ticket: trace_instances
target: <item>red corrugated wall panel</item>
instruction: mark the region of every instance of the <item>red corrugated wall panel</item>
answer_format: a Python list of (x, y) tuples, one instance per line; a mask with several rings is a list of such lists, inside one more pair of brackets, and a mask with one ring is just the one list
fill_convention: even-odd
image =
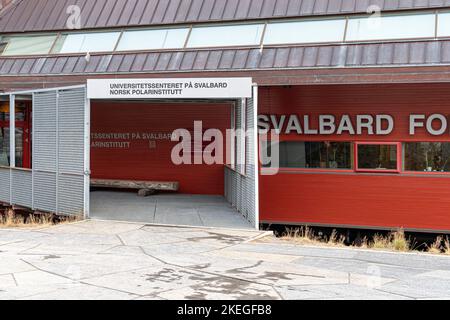
[[(260, 202), (261, 220), (267, 222), (275, 222), (354, 226), (363, 227), (408, 228), (413, 229), (450, 230), (450, 176), (416, 175), (404, 174), (374, 174), (336, 173), (326, 174), (296, 171), (283, 173), (273, 176), (260, 176)], [(395, 116), (396, 126), (392, 135), (386, 137), (368, 136), (303, 136), (293, 135), (281, 137), (286, 139), (335, 141), (339, 140), (354, 141), (360, 140), (397, 141), (450, 141), (450, 133), (440, 137), (433, 137), (423, 131), (412, 137), (408, 131), (410, 114), (430, 114), (437, 113), (450, 115), (450, 84), (431, 84), (395, 85), (322, 86), (279, 88), (261, 88), (259, 114), (288, 114), (311, 115), (313, 119), (320, 114), (350, 115), (365, 114), (389, 114)]]
[[(159, 140), (151, 146), (150, 139), (144, 138), (143, 133), (160, 134), (170, 134), (176, 129), (184, 129), (193, 130), (195, 121), (202, 121), (204, 130), (213, 128), (219, 129), (223, 132), (230, 127), (231, 119), (231, 106), (227, 104), (181, 104), (171, 103), (157, 104), (130, 102), (93, 102), (92, 107), (92, 132), (91, 165), (93, 178), (114, 179), (125, 179), (159, 181), (180, 181), (180, 193), (193, 194), (224, 195), (224, 165), (175, 165), (171, 160), (172, 149), (178, 143), (167, 140)], [(140, 134), (140, 139), (118, 139), (106, 140), (94, 138), (94, 134), (119, 133)], [(130, 142), (129, 148), (107, 148), (95, 146), (95, 142), (126, 142)]]

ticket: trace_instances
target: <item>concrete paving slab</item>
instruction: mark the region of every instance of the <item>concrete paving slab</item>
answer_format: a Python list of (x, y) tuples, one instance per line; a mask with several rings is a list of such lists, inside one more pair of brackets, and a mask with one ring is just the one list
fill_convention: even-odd
[(181, 194), (159, 194), (148, 197), (138, 197), (134, 192), (127, 192), (97, 191), (91, 193), (91, 218), (97, 220), (126, 221), (153, 224), (176, 225), (206, 227), (240, 229), (253, 229), (249, 222), (226, 202), (225, 197), (217, 196), (187, 195)]
[(0, 247), (0, 299), (125, 299), (259, 299), (331, 299), (335, 300), (346, 299), (449, 299), (450, 285), (450, 257), (421, 254), (404, 254), (342, 248), (314, 247), (304, 247), (268, 238), (264, 242), (251, 240), (260, 237), (265, 233), (249, 230), (239, 230), (158, 226), (107, 221), (85, 221), (80, 223), (63, 225), (38, 231), (26, 230), (0, 230), (0, 239), (5, 240)]

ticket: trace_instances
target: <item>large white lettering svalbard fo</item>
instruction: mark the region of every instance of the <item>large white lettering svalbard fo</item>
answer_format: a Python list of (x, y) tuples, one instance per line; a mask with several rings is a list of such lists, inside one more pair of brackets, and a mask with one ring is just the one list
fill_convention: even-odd
[[(345, 134), (352, 135), (361, 135), (365, 134), (370, 135), (386, 136), (392, 133), (395, 129), (395, 120), (393, 116), (385, 114), (375, 115), (358, 115), (352, 116), (344, 114), (339, 116), (331, 115), (320, 115), (313, 118), (311, 115), (258, 115), (258, 126), (260, 134), (268, 134), (272, 129), (274, 133), (279, 135), (284, 134), (288, 135), (292, 134), (305, 135), (341, 135)], [(450, 134), (448, 124), (448, 117), (440, 114), (434, 114), (429, 116), (413, 114), (409, 116), (409, 134), (412, 136), (421, 131), (424, 131), (429, 134), (435, 136), (440, 136), (446, 134)]]

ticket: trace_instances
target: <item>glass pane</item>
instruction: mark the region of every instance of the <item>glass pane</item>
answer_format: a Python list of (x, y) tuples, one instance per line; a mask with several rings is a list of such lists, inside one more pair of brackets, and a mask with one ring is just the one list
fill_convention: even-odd
[(3, 166), (9, 166), (9, 139), (9, 128), (0, 127), (0, 165)]
[(23, 149), (24, 133), (22, 128), (16, 128), (16, 134), (15, 139), (16, 147), (15, 145), (16, 151), (16, 155), (15, 153), (16, 159), (16, 167), (22, 168), (23, 166), (23, 154), (24, 150)]
[[(279, 158), (280, 168), (300, 168), (335, 169), (352, 169), (352, 162), (351, 143), (347, 142), (308, 142), (286, 141), (279, 143)], [(269, 145), (266, 153), (269, 157), (273, 157), (272, 151), (275, 151), (273, 146)], [(265, 160), (266, 166), (270, 166)]]
[(253, 24), (249, 25), (235, 25), (211, 27), (194, 27), (189, 39), (188, 47), (218, 47), (229, 46), (252, 45), (259, 45), (260, 43), (264, 26), (263, 24)]
[(358, 145), (358, 169), (381, 170), (395, 170), (398, 168), (397, 157), (397, 145)]
[(355, 18), (349, 19), (347, 35), (346, 40), (351, 41), (379, 40), (386, 39), (398, 39), (421, 38), (433, 38), (435, 34), (435, 25), (436, 19), (434, 14), (418, 14), (416, 15), (401, 15), (391, 16)]
[(0, 39), (0, 55), (2, 55), (7, 45), (7, 44), (6, 42), (2, 42)]
[(119, 38), (120, 34), (119, 32), (110, 32), (108, 33), (98, 33), (76, 34), (69, 34), (65, 36), (64, 43), (61, 48), (60, 53), (67, 53), (90, 52), (102, 52), (113, 51)]
[(440, 13), (438, 17), (438, 37), (445, 37), (450, 36), (450, 13)]
[(450, 172), (450, 143), (439, 143), (420, 142), (416, 143), (405, 143), (405, 170), (410, 171), (439, 172)]
[[(16, 121), (25, 121), (27, 114), (26, 116), (27, 105), (25, 102), (21, 102), (17, 101), (16, 104), (15, 113)], [(8, 121), (10, 120), (10, 116), (9, 112), (10, 110), (9, 106), (9, 102), (2, 102), (4, 103), (0, 103), (0, 121)]]
[(24, 102), (16, 101), (15, 116), (16, 121), (25, 121), (26, 119), (27, 104)]
[(7, 102), (1, 102), (0, 105), (0, 121), (9, 121), (9, 103)]
[(137, 31), (128, 31), (123, 34), (118, 46), (117, 50), (121, 51), (128, 50), (140, 50), (163, 49), (183, 48), (189, 31), (186, 27), (182, 29), (149, 30)]
[(2, 54), (3, 56), (10, 55), (21, 55), (44, 54), (48, 54), (56, 39), (56, 35), (52, 36), (22, 36), (6, 38), (5, 39), (8, 43)]
[(343, 19), (338, 20), (327, 20), (317, 21), (313, 20), (309, 21), (287, 22), (281, 23), (270, 23), (267, 27), (266, 34), (264, 40), (264, 44), (268, 45), (277, 44), (302, 43), (338, 42), (343, 41), (344, 37), (346, 21)]

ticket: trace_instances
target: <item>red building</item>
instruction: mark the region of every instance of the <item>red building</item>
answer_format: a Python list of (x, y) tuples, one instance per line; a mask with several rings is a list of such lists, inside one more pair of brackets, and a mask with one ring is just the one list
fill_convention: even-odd
[[(257, 0), (224, 1), (204, 0), (100, 0), (82, 0), (73, 5), (68, 1), (33, 1), (8, 2), (0, 15), (0, 89), (4, 93), (0, 107), (0, 162), (4, 170), (3, 177), (11, 179), (18, 168), (31, 174), (28, 179), (36, 179), (36, 172), (68, 173), (39, 153), (54, 152), (71, 174), (89, 174), (79, 188), (78, 209), (89, 215), (88, 179), (154, 181), (178, 181), (180, 194), (222, 196), (254, 226), (264, 223), (373, 229), (403, 229), (428, 232), (450, 232), (450, 226), (450, 2), (443, 0), (425, 1)], [(184, 128), (193, 135), (196, 121), (202, 121), (202, 134), (214, 129), (226, 136), (229, 130), (259, 128), (258, 135), (239, 135), (225, 148), (224, 163), (174, 164), (171, 154), (177, 143), (172, 140), (174, 130)], [(87, 88), (86, 110), (90, 111), (84, 127), (84, 139), (73, 141), (58, 131), (74, 133), (75, 124), (61, 122), (57, 111), (55, 130), (45, 129), (45, 100), (36, 99), (42, 93), (57, 87), (57, 96), (66, 88)], [(0, 190), (0, 201), (37, 210), (59, 212), (58, 199), (69, 199), (62, 207), (71, 207), (72, 199), (57, 195), (60, 183), (56, 182), (55, 201), (35, 204), (37, 198), (25, 195), (14, 201), (13, 179)], [(100, 94), (87, 80), (118, 86), (116, 93)], [(192, 159), (207, 152), (209, 143), (204, 141), (190, 150)], [(198, 79), (196, 95), (182, 94), (183, 84)], [(233, 79), (249, 79), (254, 84), (232, 87)], [(64, 117), (77, 119), (76, 111), (60, 108)], [(49, 146), (39, 141), (56, 133), (55, 143)], [(12, 128), (9, 113), (11, 103), (15, 104), (15, 122)], [(135, 89), (125, 93), (124, 78), (132, 82)], [(81, 163), (75, 170), (69, 159)], [(219, 78), (231, 88), (221, 87)], [(213, 81), (218, 86), (209, 94)], [(8, 149), (15, 144), (14, 156)], [(179, 81), (182, 87), (167, 83)], [(67, 145), (57, 143), (67, 138)], [(252, 93), (238, 94), (239, 89)]]

